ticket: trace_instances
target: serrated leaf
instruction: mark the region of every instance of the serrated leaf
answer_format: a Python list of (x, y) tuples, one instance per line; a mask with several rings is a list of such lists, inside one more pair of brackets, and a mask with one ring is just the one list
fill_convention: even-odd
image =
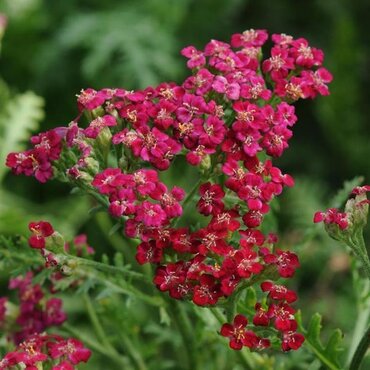
[(66, 276), (62, 278), (64, 279), (57, 280), (54, 284), (56, 289), (62, 291), (70, 287), (76, 281), (76, 277), (72, 276)]
[(96, 286), (97, 282), (95, 279), (89, 278), (85, 280), (84, 280), (82, 284), (81, 284), (76, 292), (77, 296), (79, 294), (85, 294), (87, 293)]
[(122, 253), (117, 252), (116, 254), (115, 252), (114, 259), (114, 265), (118, 267), (124, 267), (124, 259)]
[[(332, 333), (326, 345), (322, 344), (320, 336), (322, 327), (321, 322), (322, 318), (320, 314), (316, 313), (312, 317), (307, 330), (305, 334), (306, 341), (305, 342), (312, 351), (323, 364), (328, 368), (332, 370), (338, 370), (343, 368), (338, 361), (338, 356), (342, 349), (342, 342), (343, 336), (341, 331), (337, 329)], [(300, 316), (297, 316), (297, 321), (302, 331), (305, 329), (302, 328)]]
[(341, 347), (343, 338), (343, 334), (340, 329), (336, 329), (331, 335), (329, 339), (326, 347), (326, 351), (329, 353), (338, 353), (342, 351), (344, 349)]
[[(17, 96), (8, 102), (5, 110), (0, 117), (0, 163), (4, 163), (8, 153), (22, 150), (24, 147), (24, 141), (28, 140), (30, 131), (33, 131), (37, 129), (40, 121), (44, 118), (44, 111), (43, 109), (44, 103), (43, 99), (32, 92), (27, 92)], [(6, 168), (5, 166), (0, 166), (0, 180), (5, 172)]]
[(317, 313), (315, 313), (312, 317), (308, 327), (307, 335), (314, 344), (320, 347), (322, 346), (321, 342), (320, 341), (320, 332), (322, 327), (321, 322), (321, 315)]
[(34, 284), (38, 284), (43, 285), (46, 280), (48, 280), (53, 272), (51, 269), (43, 269), (35, 276), (34, 276), (32, 280)]

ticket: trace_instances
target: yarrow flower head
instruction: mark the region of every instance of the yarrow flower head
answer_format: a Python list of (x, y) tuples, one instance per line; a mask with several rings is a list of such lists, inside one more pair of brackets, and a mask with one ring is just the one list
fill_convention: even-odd
[(331, 208), (324, 212), (319, 211), (315, 213), (313, 221), (316, 223), (320, 222), (324, 222), (329, 235), (335, 239), (340, 239), (345, 240), (354, 232), (358, 229), (362, 232), (363, 227), (366, 225), (369, 206), (370, 201), (367, 198), (367, 193), (370, 192), (370, 185), (356, 186), (351, 192), (351, 197), (346, 203), (344, 212), (340, 212), (340, 210), (336, 208)]
[[(282, 285), (273, 283), (278, 277), (291, 278), (299, 266), (297, 254), (276, 247), (277, 237), (263, 234), (260, 228), (266, 215), (270, 212), (271, 202), (287, 187), (294, 185), (293, 178), (273, 165), (272, 159), (281, 156), (288, 147), (297, 119), (293, 103), (300, 99), (311, 99), (319, 95), (328, 95), (332, 76), (323, 66), (323, 51), (309, 45), (307, 40), (283, 34), (272, 34), (272, 49), (263, 61), (263, 49), (269, 37), (267, 30), (250, 30), (232, 35), (230, 42), (211, 40), (202, 50), (189, 45), (181, 51), (191, 72), (182, 84), (166, 83), (136, 91), (121, 89), (84, 89), (77, 97), (79, 116), (66, 127), (60, 127), (33, 137), (31, 141), (32, 148), (20, 153), (9, 153), (6, 164), (14, 173), (34, 177), (42, 183), (52, 178), (70, 181), (73, 186), (93, 194), (124, 227), (125, 237), (137, 239), (136, 259), (139, 264), (151, 263), (156, 266), (154, 284), (173, 298), (191, 301), (200, 306), (213, 306), (226, 300), (253, 279), (265, 282), (257, 288), (268, 297), (256, 304), (249, 320), (251, 330), (245, 329), (249, 318), (238, 313), (233, 322), (222, 327), (221, 334), (229, 338), (232, 349), (241, 349), (244, 345), (254, 350), (269, 347), (270, 339), (257, 336), (253, 331), (253, 325), (274, 326), (283, 350), (296, 349), (303, 343), (302, 335), (297, 335), (292, 304), (297, 298), (295, 293)], [(42, 249), (51, 266), (53, 257), (46, 245), (50, 238), (56, 239), (51, 224), (41, 222), (32, 224), (31, 247)], [(177, 186), (170, 187), (165, 184), (166, 172), (176, 160), (191, 166), (184, 189)], [(198, 226), (190, 225), (182, 219), (191, 203), (200, 222)], [(337, 222), (344, 228), (347, 218), (320, 213), (316, 221)], [(72, 342), (54, 345), (54, 354), (63, 352)], [(77, 251), (88, 248), (84, 240), (74, 242)], [(193, 178), (199, 179), (193, 190), (186, 192)], [(64, 361), (74, 364), (73, 358), (67, 356)], [(87, 124), (82, 122), (83, 112), (88, 117)], [(81, 358), (86, 358), (86, 352), (81, 351)], [(57, 308), (55, 301), (49, 306)]]
[(84, 347), (83, 343), (73, 338), (64, 339), (60, 336), (43, 333), (41, 334), (34, 334), (30, 336), (16, 347), (13, 351), (6, 354), (0, 361), (0, 369), (11, 369), (17, 367), (29, 369), (37, 369), (41, 367), (46, 368), (50, 368), (54, 370), (71, 370), (78, 369), (74, 366), (82, 362), (87, 362), (91, 355), (91, 351)]

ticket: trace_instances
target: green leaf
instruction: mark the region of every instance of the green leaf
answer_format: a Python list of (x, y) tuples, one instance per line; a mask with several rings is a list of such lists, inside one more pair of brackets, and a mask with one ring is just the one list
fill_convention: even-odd
[(122, 224), (118, 222), (118, 223), (115, 224), (109, 231), (108, 236), (111, 236), (117, 232), (122, 226)]
[(122, 253), (117, 252), (116, 254), (115, 252), (114, 259), (114, 265), (118, 267), (124, 267), (124, 259)]
[(27, 232), (27, 225), (30, 220), (46, 219), (54, 225), (56, 229), (64, 235), (68, 239), (73, 237), (76, 233), (79, 227), (85, 222), (88, 217), (87, 211), (89, 206), (88, 198), (77, 198), (72, 196), (66, 199), (64, 198), (56, 199), (47, 203), (41, 208), (39, 204), (0, 188), (0, 233), (9, 234), (21, 233), (22, 234)]
[(257, 301), (257, 297), (255, 289), (252, 287), (248, 287), (246, 291), (245, 304), (248, 307), (252, 307), (254, 308)]
[(305, 344), (322, 363), (329, 369), (334, 370), (338, 370), (343, 368), (338, 361), (338, 357), (339, 353), (343, 350), (342, 345), (343, 333), (337, 328), (331, 335), (326, 345), (322, 344), (320, 336), (322, 327), (321, 322), (322, 318), (319, 312), (313, 315), (309, 324), (307, 331), (302, 327), (302, 323), (300, 313), (297, 316), (297, 321), (301, 331), (305, 334), (306, 339)]
[(101, 258), (102, 263), (105, 264), (109, 265), (110, 264), (108, 255), (104, 253)]
[(95, 214), (100, 212), (104, 212), (106, 208), (104, 207), (105, 206), (100, 205), (90, 208), (88, 212), (90, 216), (96, 215)]
[(165, 324), (166, 326), (170, 326), (171, 322), (170, 316), (169, 315), (164, 307), (160, 307), (159, 309), (160, 321), (161, 324)]
[(4, 272), (7, 274), (12, 274), (13, 276), (21, 274), (31, 269), (32, 268), (36, 268), (43, 265), (44, 261), (39, 252), (29, 247), (26, 239), (17, 236), (12, 238), (5, 237), (0, 234), (0, 272)]
[(33, 283), (43, 285), (46, 280), (49, 280), (51, 275), (52, 275), (53, 271), (52, 269), (48, 269), (46, 268), (42, 270), (33, 278)]
[[(5, 112), (2, 112), (0, 118), (0, 163), (4, 163), (8, 153), (22, 150), (25, 147), (23, 142), (29, 139), (29, 131), (33, 131), (37, 129), (40, 121), (44, 118), (44, 114), (43, 107), (44, 103), (43, 99), (32, 92), (27, 92), (17, 96), (8, 102), (5, 108)], [(6, 169), (5, 166), (0, 166), (0, 181), (4, 174)]]

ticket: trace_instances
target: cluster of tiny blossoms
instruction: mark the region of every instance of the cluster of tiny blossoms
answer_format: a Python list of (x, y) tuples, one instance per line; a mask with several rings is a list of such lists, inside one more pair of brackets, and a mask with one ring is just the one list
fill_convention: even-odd
[(48, 327), (61, 325), (67, 318), (62, 308), (62, 300), (54, 297), (46, 300), (45, 293), (40, 285), (32, 283), (33, 273), (29, 272), (24, 276), (20, 276), (10, 279), (9, 285), (9, 289), (18, 290), (19, 305), (10, 302), (7, 297), (0, 297), (0, 326), (17, 345), (33, 334), (42, 332)]
[(370, 191), (370, 185), (365, 185), (363, 186), (358, 186), (353, 189), (351, 193), (352, 198), (347, 201), (344, 212), (342, 212), (337, 208), (328, 208), (325, 212), (321, 211), (316, 212), (313, 219), (314, 223), (324, 222), (330, 234), (334, 236), (333, 232), (337, 231), (342, 232), (357, 226), (359, 223), (361, 227), (366, 224), (368, 209), (370, 202), (367, 198), (366, 194)]
[(35, 370), (46, 368), (53, 370), (72, 370), (77, 367), (73, 366), (83, 362), (87, 362), (91, 355), (91, 351), (85, 347), (81, 342), (73, 338), (65, 339), (61, 336), (42, 333), (31, 335), (24, 341), (13, 351), (6, 354), (4, 358), (0, 362), (0, 370), (26, 368), (24, 369)]
[(65, 339), (56, 335), (46, 334), (45, 330), (53, 326), (60, 326), (67, 318), (62, 308), (62, 300), (54, 297), (47, 299), (44, 291), (39, 284), (32, 284), (33, 273), (29, 272), (24, 276), (19, 276), (10, 280), (9, 289), (18, 289), (19, 305), (15, 305), (6, 297), (0, 297), (0, 328), (7, 336), (8, 341), (13, 341), (17, 347), (12, 351), (7, 353), (0, 361), (0, 370), (22, 368), (38, 370), (42, 364), (53, 370), (73, 370), (78, 363), (87, 361), (92, 353), (77, 339), (71, 338)]
[[(59, 336), (45, 333), (52, 327), (61, 325), (66, 321), (67, 316), (62, 307), (63, 303), (61, 299), (55, 297), (49, 298), (50, 295), (58, 292), (54, 284), (65, 276), (58, 270), (50, 276), (51, 285), (47, 291), (38, 284), (31, 282), (35, 275), (31, 270), (24, 275), (9, 279), (9, 289), (18, 291), (19, 304), (15, 304), (6, 297), (0, 297), (0, 328), (6, 337), (7, 342), (15, 342), (16, 348), (12, 351), (7, 353), (0, 362), (0, 369), (8, 369), (22, 368), (38, 370), (42, 366), (55, 370), (73, 370), (79, 362), (87, 362), (92, 352), (84, 347), (82, 343), (73, 337), (65, 339)], [(54, 228), (47, 222), (30, 222), (29, 227), (32, 234), (29, 239), (30, 247), (40, 250), (42, 255), (45, 259), (45, 266), (53, 268), (58, 264), (53, 253), (46, 249), (49, 245), (55, 246), (56, 239), (63, 240), (59, 234), (55, 233)], [(64, 251), (79, 256), (86, 256), (95, 252), (88, 244), (85, 235), (77, 235), (71, 243), (64, 243)]]
[[(323, 66), (323, 51), (310, 46), (304, 38), (295, 39), (284, 34), (272, 34), (273, 46), (267, 59), (262, 60), (262, 47), (269, 37), (265, 30), (250, 30), (232, 36), (230, 43), (212, 40), (201, 51), (190, 45), (182, 50), (192, 74), (180, 85), (165, 83), (139, 91), (127, 91), (123, 89), (82, 90), (78, 98), (79, 116), (66, 127), (59, 127), (31, 138), (33, 148), (22, 153), (9, 153), (6, 164), (17, 174), (34, 175), (41, 183), (53, 178), (68, 181), (92, 194), (106, 205), (112, 215), (124, 221), (125, 236), (139, 239), (136, 257), (139, 264), (150, 263), (157, 265), (154, 282), (160, 291), (168, 291), (172, 298), (191, 300), (200, 307), (224, 304), (229, 296), (240, 293), (242, 288), (260, 282), (260, 293), (268, 292), (268, 296), (257, 302), (247, 330), (247, 318), (239, 313), (232, 324), (224, 324), (220, 334), (230, 338), (230, 346), (236, 350), (246, 346), (254, 350), (270, 346), (270, 339), (256, 336), (251, 327), (271, 327), (283, 350), (298, 349), (305, 338), (296, 331), (295, 310), (291, 305), (297, 298), (294, 292), (272, 281), (280, 277), (291, 278), (299, 264), (297, 254), (274, 247), (278, 238), (273, 234), (265, 235), (259, 230), (265, 214), (269, 213), (271, 201), (282, 192), (283, 188), (294, 184), (293, 179), (272, 164), (271, 157), (280, 157), (288, 145), (288, 141), (292, 136), (292, 127), (297, 121), (293, 104), (297, 100), (330, 94), (326, 85), (333, 78)], [(206, 224), (198, 229), (176, 226), (183, 213), (183, 207), (194, 194), (177, 187), (170, 189), (160, 181), (159, 172), (169, 169), (175, 157), (184, 155), (188, 164), (199, 168), (200, 178), (196, 208)], [(85, 129), (78, 123), (83, 113), (89, 119)]]

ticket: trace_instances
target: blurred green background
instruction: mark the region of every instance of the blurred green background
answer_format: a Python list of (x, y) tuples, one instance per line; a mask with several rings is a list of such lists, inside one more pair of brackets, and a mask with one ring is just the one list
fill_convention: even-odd
[[(369, 0), (281, 0), (277, 1), (219, 0), (86, 0), (64, 1), (36, 0), (0, 0), (0, 10), (9, 20), (2, 41), (0, 64), (0, 158), (3, 164), (7, 152), (22, 149), (29, 133), (67, 124), (77, 115), (76, 94), (83, 88), (123, 87), (127, 89), (141, 88), (164, 81), (182, 82), (188, 72), (179, 51), (189, 43), (201, 49), (211, 38), (228, 41), (231, 34), (251, 28), (265, 28), (271, 33), (284, 33), (307, 38), (311, 44), (324, 50), (326, 56), (325, 65), (334, 75), (330, 96), (296, 104), (299, 120), (289, 149), (277, 163), (296, 178), (296, 188), (285, 190), (274, 218), (270, 219), (272, 230), (278, 232), (285, 247), (299, 246), (302, 268), (293, 284), (301, 291), (300, 305), (305, 308), (304, 317), (316, 311), (322, 312), (327, 329), (338, 327), (343, 328), (346, 342), (350, 339), (356, 308), (353, 302), (356, 298), (352, 284), (348, 258), (343, 247), (329, 240), (318, 228), (314, 228), (314, 237), (305, 240), (306, 230), (312, 230), (312, 215), (317, 210), (325, 208), (344, 181), (361, 175), (370, 183), (370, 131), (369, 127), (370, 43), (369, 21), (370, 4)], [(92, 245), (101, 253), (113, 250), (112, 244), (122, 248), (119, 234), (110, 239), (105, 231), (111, 221), (101, 214), (89, 216), (90, 199), (69, 195), (69, 187), (51, 182), (42, 186), (33, 179), (13, 176), (0, 164), (0, 233), (25, 233), (28, 222), (33, 219), (49, 218), (59, 230), (69, 236), (81, 231), (87, 232)]]

